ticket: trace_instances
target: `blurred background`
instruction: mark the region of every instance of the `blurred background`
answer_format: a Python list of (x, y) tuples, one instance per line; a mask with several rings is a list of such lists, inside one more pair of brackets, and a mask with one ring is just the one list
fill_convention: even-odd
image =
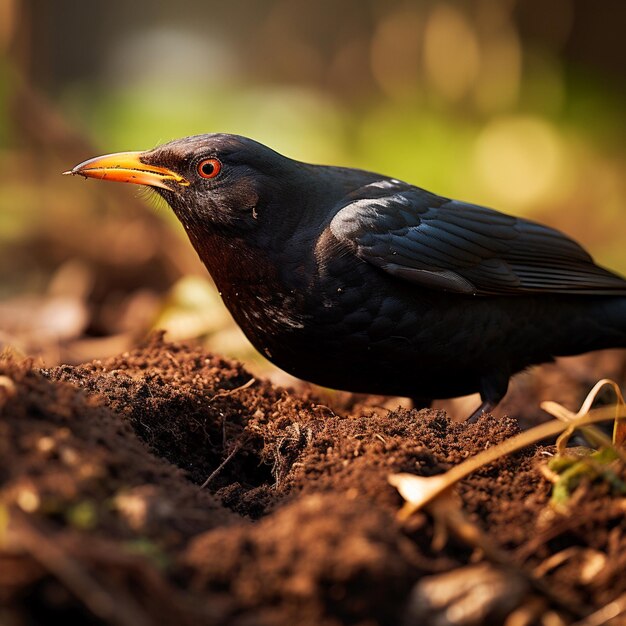
[(626, 162), (624, 118), (626, 57), (623, 41), (626, 4), (618, 0), (463, 0), (228, 0), (184, 0), (168, 3), (116, 0), (100, 3), (75, 0), (0, 0), (0, 347), (36, 357), (48, 365), (103, 357), (131, 348), (152, 328), (167, 328), (171, 339), (201, 338), (210, 350), (244, 359), (255, 372), (267, 367), (230, 320), (189, 243), (167, 208), (133, 186), (111, 185), (59, 176), (62, 171), (91, 156), (112, 151), (147, 149), (178, 136), (218, 131), (246, 134), (294, 158), (364, 168), (401, 178), (434, 191), (546, 222), (583, 241), (600, 263), (626, 274)]

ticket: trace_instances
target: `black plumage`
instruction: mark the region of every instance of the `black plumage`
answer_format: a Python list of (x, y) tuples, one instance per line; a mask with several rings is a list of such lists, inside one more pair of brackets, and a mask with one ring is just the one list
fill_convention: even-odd
[(355, 169), (311, 165), (291, 160), (247, 138), (218, 134), (184, 138), (144, 153), (132, 153), (136, 165), (127, 167), (116, 155), (90, 160), (76, 167), (72, 174), (153, 185), (175, 211), (234, 317), (253, 344), (268, 358), (293, 375), (327, 386), (361, 392), (412, 397), (421, 402), (480, 391), (485, 407), (495, 406), (506, 392), (510, 376), (523, 369), (556, 357), (610, 347), (626, 347), (626, 280), (596, 265), (584, 249), (562, 233), (542, 225), (483, 207), (445, 198), (392, 178)]

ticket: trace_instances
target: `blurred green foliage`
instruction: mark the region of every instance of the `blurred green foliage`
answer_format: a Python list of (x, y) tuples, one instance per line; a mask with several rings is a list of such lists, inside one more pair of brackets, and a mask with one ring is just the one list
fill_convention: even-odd
[[(137, 271), (137, 285), (117, 274), (133, 249), (142, 264), (163, 254), (132, 221), (148, 219), (134, 189), (113, 190), (106, 185), (85, 185), (58, 176), (59, 172), (99, 152), (146, 149), (176, 137), (207, 132), (231, 132), (250, 136), (292, 157), (312, 162), (340, 164), (379, 171), (443, 194), (530, 216), (562, 229), (583, 242), (602, 263), (626, 274), (626, 188), (624, 140), (624, 64), (619, 45), (626, 4), (592, 5), (581, 0), (528, 1), (476, 0), (376, 0), (308, 3), (300, 0), (183, 1), (175, 4), (110, 0), (106, 5), (65, 0), (0, 0), (0, 283), (0, 297), (27, 291), (43, 292), (65, 260), (82, 259), (91, 277), (90, 307), (100, 311), (108, 293), (112, 312), (89, 324), (86, 332), (106, 335), (121, 307), (142, 311), (141, 322), (178, 318), (151, 301), (178, 302), (176, 288), (168, 296), (162, 283), (150, 285), (150, 297), (127, 303), (133, 289), (140, 290), (145, 270)], [(164, 282), (171, 284), (188, 272), (201, 272), (170, 239)], [(129, 241), (111, 243), (111, 258), (91, 258), (100, 224), (110, 237), (121, 227)], [(157, 211), (170, 226), (181, 232), (168, 210)], [(129, 327), (115, 321), (116, 333)]]

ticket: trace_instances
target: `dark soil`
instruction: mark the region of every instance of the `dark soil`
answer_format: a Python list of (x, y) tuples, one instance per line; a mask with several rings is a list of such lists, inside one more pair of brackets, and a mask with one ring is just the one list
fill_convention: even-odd
[[(567, 508), (557, 511), (549, 503), (551, 486), (539, 469), (554, 448), (542, 445), (505, 458), (471, 475), (459, 485), (460, 508), (506, 556), (506, 563), (488, 565), (489, 571), (463, 568), (485, 558), (468, 540), (450, 535), (442, 542), (441, 524), (422, 512), (401, 523), (396, 516), (403, 502), (386, 477), (394, 472), (434, 475), (519, 431), (517, 419), (485, 416), (472, 425), (451, 422), (443, 411), (353, 410), (350, 415), (316, 402), (312, 394), (297, 395), (254, 378), (240, 365), (155, 335), (145, 346), (106, 361), (42, 370), (27, 362), (0, 361), (0, 471), (0, 625), (17, 626), (58, 623), (113, 624), (301, 625), (500, 624), (513, 612), (533, 623), (573, 623), (626, 593), (626, 500), (603, 481), (583, 482), (574, 492)], [(506, 602), (483, 602), (478, 613), (466, 612), (456, 621), (428, 605), (430, 585), (444, 585), (449, 572), (496, 582), (484, 583)]]

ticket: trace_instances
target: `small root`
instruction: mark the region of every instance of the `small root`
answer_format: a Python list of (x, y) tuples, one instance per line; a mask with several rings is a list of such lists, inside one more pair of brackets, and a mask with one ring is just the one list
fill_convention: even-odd
[(207, 402), (210, 403), (219, 398), (228, 397), (248, 388), (253, 385), (257, 381), (254, 377), (242, 385), (233, 389), (227, 390), (222, 390), (210, 398)]
[(235, 455), (241, 448), (241, 444), (237, 443), (229, 454), (215, 470), (211, 473), (200, 487), (200, 489), (204, 489), (220, 474), (223, 469), (227, 464)]

